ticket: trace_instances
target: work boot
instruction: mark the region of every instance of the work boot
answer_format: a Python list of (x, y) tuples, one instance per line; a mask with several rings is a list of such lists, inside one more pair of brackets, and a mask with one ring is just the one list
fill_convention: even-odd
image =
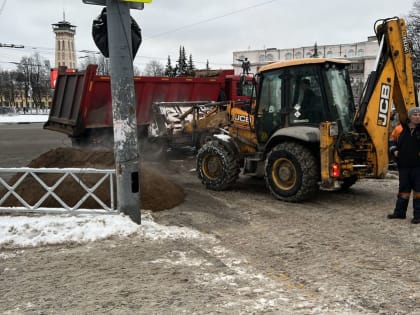
[(412, 224), (419, 224), (420, 222), (420, 218), (413, 218), (411, 221)]
[(405, 219), (406, 217), (406, 215), (405, 214), (391, 213), (393, 214), (388, 214), (387, 218), (390, 219)]

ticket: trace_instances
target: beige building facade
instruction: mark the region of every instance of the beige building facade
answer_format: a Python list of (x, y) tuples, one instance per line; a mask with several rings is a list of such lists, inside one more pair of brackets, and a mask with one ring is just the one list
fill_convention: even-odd
[(376, 36), (370, 36), (366, 41), (347, 44), (323, 45), (317, 45), (301, 47), (280, 49), (276, 48), (269, 48), (258, 50), (237, 51), (233, 52), (233, 65), (235, 74), (239, 74), (243, 71), (242, 66), (242, 62), (246, 57), (250, 64), (250, 73), (256, 73), (260, 67), (268, 63), (278, 61), (314, 57), (316, 53), (318, 57), (333, 58), (340, 58), (349, 60), (351, 63), (349, 70), (352, 82), (353, 91), (355, 96), (360, 96), (363, 86), (367, 79), (369, 74), (374, 68), (379, 45)]

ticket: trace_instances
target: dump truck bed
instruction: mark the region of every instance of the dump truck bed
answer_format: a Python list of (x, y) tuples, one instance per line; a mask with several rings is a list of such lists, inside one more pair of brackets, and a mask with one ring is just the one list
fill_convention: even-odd
[[(50, 114), (43, 128), (64, 133), (72, 137), (80, 137), (86, 129), (109, 128), (113, 126), (110, 76), (96, 75), (97, 65), (89, 65), (85, 71), (77, 72), (61, 72), (57, 77)], [(233, 70), (222, 70), (218, 77), (195, 78), (144, 77), (134, 76), (134, 84), (137, 103), (137, 125), (148, 125), (151, 121), (153, 112), (152, 105), (157, 102), (209, 101), (219, 101), (224, 95), (226, 76), (233, 76)]]

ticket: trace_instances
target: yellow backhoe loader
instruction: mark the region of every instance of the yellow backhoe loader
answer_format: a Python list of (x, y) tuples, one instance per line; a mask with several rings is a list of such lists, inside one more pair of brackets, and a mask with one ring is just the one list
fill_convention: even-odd
[(208, 189), (223, 190), (232, 186), (241, 173), (264, 177), (268, 188), (275, 197), (281, 200), (296, 202), (310, 198), (319, 189), (346, 189), (362, 178), (383, 178), (388, 170), (388, 139), (391, 110), (394, 105), (401, 121), (407, 120), (407, 110), (418, 105), (412, 70), (412, 56), (405, 21), (399, 17), (376, 21), (375, 28), (379, 44), (379, 50), (374, 71), (369, 76), (359, 107), (355, 108), (348, 71), (349, 61), (323, 58), (297, 59), (272, 63), (260, 68), (255, 81), (256, 95), (249, 110), (243, 110), (232, 104), (226, 107), (228, 121), (225, 127), (200, 149), (197, 155), (197, 170), (199, 178)]

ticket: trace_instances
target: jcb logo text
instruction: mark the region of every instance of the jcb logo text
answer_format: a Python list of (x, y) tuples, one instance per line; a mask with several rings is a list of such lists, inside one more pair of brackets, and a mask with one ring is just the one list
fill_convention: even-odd
[(390, 85), (384, 84), (382, 84), (381, 89), (381, 93), (379, 102), (379, 106), (377, 124), (380, 126), (382, 126), (387, 127), (389, 107), (391, 105), (389, 104), (391, 88)]
[(250, 122), (250, 118), (249, 116), (236, 114), (234, 118), (235, 121), (238, 121), (248, 123)]
[(409, 41), (407, 37), (408, 36), (403, 36), (402, 39), (404, 51), (405, 54), (408, 54), (410, 51), (410, 46)]

